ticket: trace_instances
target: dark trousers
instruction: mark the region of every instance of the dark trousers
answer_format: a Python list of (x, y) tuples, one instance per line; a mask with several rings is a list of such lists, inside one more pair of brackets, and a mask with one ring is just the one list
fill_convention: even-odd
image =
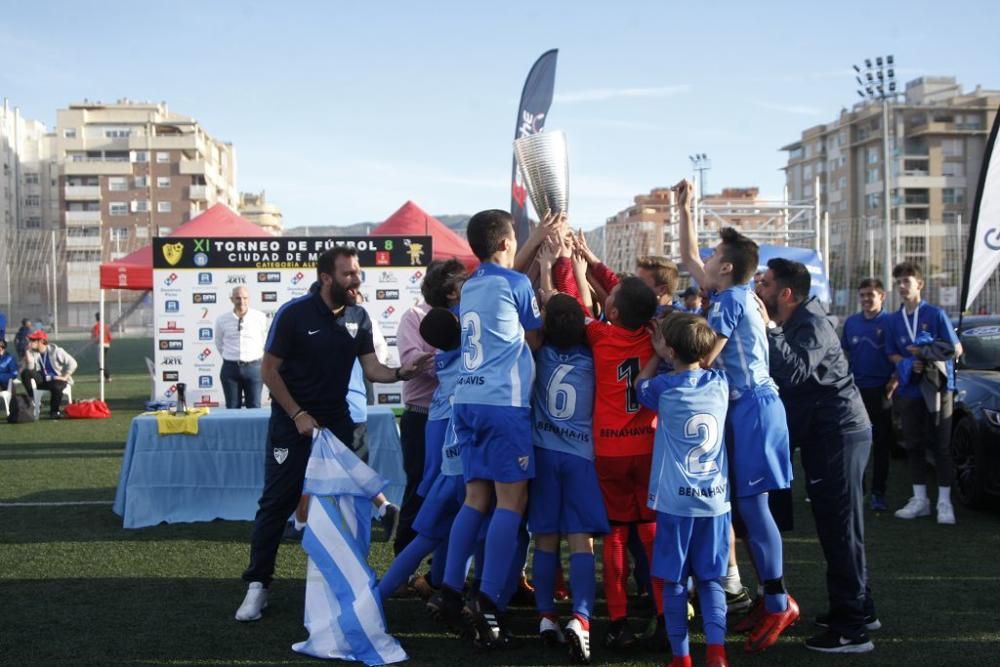
[[(272, 418), (265, 455), (265, 476), (264, 487), (256, 515), (251, 539), (249, 567), (242, 574), (243, 580), (249, 582), (261, 582), (267, 587), (273, 578), (276, 556), (287, 521), (296, 508), (302, 493), (305, 471), (311, 451), (311, 436), (276, 432)], [(354, 423), (347, 419), (329, 427), (336, 437), (345, 443), (353, 442)]]
[(400, 511), (399, 522), (393, 546), (394, 553), (398, 555), (417, 536), (411, 527), (424, 499), (415, 492), (422, 480), (424, 470), (426, 441), (425, 430), (428, 418), (428, 413), (405, 409), (400, 419), (400, 437), (406, 481), (406, 485)]
[(871, 493), (879, 495), (886, 495), (889, 468), (890, 454), (895, 441), (892, 423), (892, 405), (886, 394), (884, 387), (860, 388), (861, 395), (873, 429), (872, 437), (873, 439), (872, 448), (873, 468), (871, 482)]
[(111, 346), (109, 345), (104, 348), (104, 353), (103, 374), (106, 380), (111, 380), (110, 364), (110, 360)]
[(227, 409), (252, 408), (259, 408), (263, 384), (261, 376), (261, 361), (243, 362), (224, 360), (220, 375)]
[(863, 506), (863, 477), (871, 447), (871, 431), (865, 429), (846, 433), (835, 432), (815, 433), (800, 446), (807, 487), (818, 536), (827, 564), (827, 585), (831, 618), (830, 627), (846, 637), (856, 637), (864, 631), (864, 617), (876, 614), (868, 583), (864, 539)]
[(929, 463), (928, 453), (933, 454), (939, 488), (950, 488), (954, 479), (950, 447), (953, 406), (953, 392), (943, 392), (941, 396), (941, 408), (936, 424), (923, 398), (912, 399), (896, 397), (901, 419), (904, 443), (910, 463), (913, 485), (927, 485)]
[(31, 387), (30, 380), (34, 379), (38, 390), (46, 390), (51, 393), (50, 408), (50, 414), (54, 414), (58, 412), (62, 401), (63, 392), (67, 386), (67, 382), (60, 380), (46, 380), (42, 372), (34, 370), (24, 370), (21, 375), (21, 380), (30, 395), (31, 393)]

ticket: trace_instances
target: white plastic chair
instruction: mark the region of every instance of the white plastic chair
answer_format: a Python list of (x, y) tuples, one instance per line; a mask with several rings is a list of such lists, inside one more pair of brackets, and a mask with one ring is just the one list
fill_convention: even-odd
[[(38, 389), (34, 378), (31, 378), (30, 385), (34, 399), (34, 411), (36, 419), (39, 417), (42, 403), (43, 400), (48, 400), (51, 404), (51, 391), (43, 389)], [(62, 393), (66, 403), (72, 403), (72, 385), (68, 384)]]
[(9, 417), (10, 411), (9, 405), (13, 395), (13, 379), (8, 381), (5, 389), (0, 392), (0, 401), (2, 401), (6, 413)]

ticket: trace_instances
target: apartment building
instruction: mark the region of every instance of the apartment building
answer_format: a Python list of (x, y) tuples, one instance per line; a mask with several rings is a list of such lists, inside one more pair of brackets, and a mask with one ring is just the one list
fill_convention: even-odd
[(283, 217), (280, 208), (266, 199), (266, 193), (262, 191), (258, 193), (240, 193), (238, 213), (246, 219), (256, 224), (275, 236), (280, 236), (283, 232)]
[[(954, 77), (925, 76), (906, 83), (904, 97), (890, 103), (888, 114), (891, 234), (889, 241), (894, 261), (917, 260), (940, 286), (947, 288), (948, 299), (959, 284), (965, 231), (971, 217), (985, 146), (1000, 100), (1000, 91), (978, 88), (966, 93)], [(791, 199), (809, 199), (818, 195), (821, 209), (830, 216), (831, 272), (836, 290), (838, 274), (845, 290), (869, 273), (882, 274), (881, 260), (884, 249), (883, 112), (881, 102), (865, 102), (843, 110), (835, 121), (805, 129), (798, 140), (781, 148), (787, 152), (786, 181)]]
[(662, 255), (665, 251), (665, 228), (670, 220), (673, 194), (670, 188), (655, 188), (647, 194), (639, 194), (634, 197), (632, 205), (607, 219), (604, 234), (604, 262), (616, 272), (634, 271), (636, 257), (644, 255)]

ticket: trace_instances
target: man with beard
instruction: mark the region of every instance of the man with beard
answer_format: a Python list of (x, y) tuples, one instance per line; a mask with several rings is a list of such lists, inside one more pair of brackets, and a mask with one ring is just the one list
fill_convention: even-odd
[(257, 621), (267, 604), (268, 587), (273, 577), (276, 556), (286, 521), (295, 509), (301, 495), (314, 429), (327, 427), (343, 443), (352, 443), (354, 427), (346, 399), (353, 364), (358, 359), (369, 381), (385, 383), (409, 379), (429, 366), (432, 355), (424, 355), (399, 368), (388, 368), (378, 361), (374, 348), (371, 322), (365, 310), (356, 304), (361, 281), (356, 249), (342, 246), (325, 251), (317, 261), (318, 282), (309, 293), (285, 304), (275, 314), (265, 346), (261, 377), (271, 393), (272, 402), (264, 486), (251, 540), (250, 564), (241, 578), (249, 584), (247, 594), (236, 614), (237, 621)]
[(770, 374), (777, 384), (786, 409), (791, 445), (799, 446), (818, 537), (827, 562), (827, 585), (830, 609), (814, 621), (827, 631), (805, 641), (808, 649), (830, 653), (863, 653), (875, 648), (866, 632), (880, 627), (867, 583), (863, 518), (863, 475), (871, 447), (871, 425), (838, 338), (817, 298), (809, 296), (811, 281), (808, 269), (801, 263), (779, 258), (768, 261), (768, 269), (757, 283), (757, 293), (764, 304), (758, 304), (768, 332)]

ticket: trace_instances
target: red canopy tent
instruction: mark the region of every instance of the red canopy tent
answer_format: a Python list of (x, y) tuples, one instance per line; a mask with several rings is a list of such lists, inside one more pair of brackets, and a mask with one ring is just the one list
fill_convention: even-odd
[[(186, 238), (201, 237), (232, 237), (238, 238), (270, 236), (267, 232), (255, 224), (241, 217), (223, 204), (216, 204), (200, 215), (176, 228), (169, 236)], [(101, 264), (100, 269), (100, 288), (107, 289), (152, 290), (152, 245), (141, 248), (117, 260)]]
[(412, 201), (407, 201), (404, 205), (377, 227), (371, 231), (369, 235), (430, 235), (433, 239), (432, 259), (459, 259), (470, 271), (480, 264), (466, 241), (438, 220), (424, 211)]

